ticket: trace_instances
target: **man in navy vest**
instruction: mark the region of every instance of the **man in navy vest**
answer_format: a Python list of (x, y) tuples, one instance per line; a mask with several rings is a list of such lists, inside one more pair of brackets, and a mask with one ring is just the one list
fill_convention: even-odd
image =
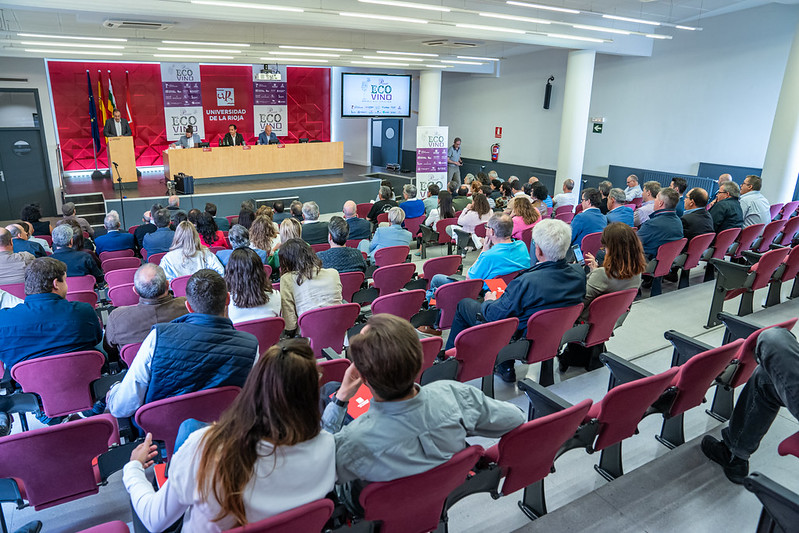
[(113, 386), (107, 396), (108, 409), (113, 416), (120, 418), (133, 416), (140, 406), (161, 399), (178, 396), (196, 391), (227, 386), (242, 387), (259, 353), (257, 338), (251, 334), (235, 330), (226, 313), (230, 299), (224, 279), (213, 270), (203, 269), (191, 276), (186, 287), (188, 314), (167, 323), (156, 324), (145, 339), (122, 382)]

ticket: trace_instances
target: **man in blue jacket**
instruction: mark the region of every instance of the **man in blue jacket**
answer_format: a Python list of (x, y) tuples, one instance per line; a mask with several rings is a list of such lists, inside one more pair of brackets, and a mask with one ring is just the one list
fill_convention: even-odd
[(264, 145), (272, 143), (278, 143), (279, 141), (276, 135), (272, 130), (271, 125), (267, 123), (263, 132), (259, 134), (257, 142), (258, 145)]
[[(445, 349), (453, 348), (455, 339), (460, 332), (479, 323), (495, 321), (511, 317), (519, 318), (519, 330), (526, 333), (527, 321), (532, 314), (541, 310), (572, 306), (582, 302), (586, 292), (586, 278), (583, 269), (567, 263), (565, 257), (570, 247), (571, 233), (569, 226), (560, 220), (546, 219), (535, 225), (533, 229), (533, 237), (538, 263), (533, 267), (513, 280), (499, 298), (493, 293), (486, 293), (483, 304), (473, 299), (464, 299), (459, 302)], [(504, 381), (515, 382), (514, 360), (497, 366), (497, 372)]]
[(633, 209), (625, 205), (626, 197), (623, 190), (619, 188), (614, 188), (609, 192), (608, 201), (608, 212), (606, 216), (608, 223), (617, 222), (622, 222), (632, 227), (634, 226), (634, 214)]
[(684, 238), (682, 222), (675, 212), (676, 205), (680, 198), (679, 194), (676, 190), (669, 188), (663, 188), (658, 194), (654, 202), (654, 210), (647, 221), (642, 224), (638, 232), (638, 236), (643, 245), (644, 252), (648, 259), (652, 259), (657, 255), (658, 249), (661, 245)]
[(203, 268), (191, 276), (186, 287), (188, 314), (167, 323), (156, 324), (145, 339), (123, 380), (112, 387), (107, 396), (107, 402), (110, 413), (117, 418), (133, 416), (140, 406), (157, 400), (218, 387), (243, 385), (258, 355), (258, 341), (254, 335), (236, 330), (227, 315), (227, 309), (230, 299), (224, 279), (217, 273)]
[(106, 251), (133, 250), (135, 245), (134, 236), (127, 232), (120, 232), (121, 225), (119, 215), (114, 209), (105, 216), (104, 225), (107, 231), (105, 235), (100, 236), (95, 239), (96, 252), (99, 254)]
[(598, 189), (592, 188), (587, 188), (582, 193), (582, 203), (583, 211), (575, 216), (571, 223), (572, 239), (572, 245), (581, 243), (583, 237), (591, 233), (602, 232), (607, 224), (607, 220), (606, 216), (602, 214), (600, 208), (602, 197)]

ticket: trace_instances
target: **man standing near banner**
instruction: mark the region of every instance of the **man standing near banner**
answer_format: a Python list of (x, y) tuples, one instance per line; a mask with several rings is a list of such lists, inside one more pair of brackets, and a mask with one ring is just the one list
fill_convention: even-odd
[(229, 131), (224, 137), (219, 146), (245, 146), (243, 135), (237, 132), (237, 128), (235, 124), (229, 124)]
[(277, 136), (272, 130), (272, 126), (267, 123), (263, 132), (259, 135), (258, 139), (257, 144), (262, 145), (271, 144), (275, 144), (279, 142)]
[(453, 145), (448, 149), (447, 160), (447, 181), (448, 183), (454, 179), (460, 184), (461, 183), (460, 168), (462, 166), (461, 149), (461, 139), (457, 137), (453, 140)]
[(103, 132), (105, 137), (132, 136), (132, 132), (128, 122), (126, 119), (121, 118), (121, 113), (118, 109), (114, 109), (112, 118), (107, 119)]

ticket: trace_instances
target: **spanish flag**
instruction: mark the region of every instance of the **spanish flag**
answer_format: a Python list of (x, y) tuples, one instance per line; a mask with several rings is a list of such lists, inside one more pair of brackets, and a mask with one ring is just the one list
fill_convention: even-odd
[(107, 121), (108, 115), (104, 101), (104, 96), (102, 82), (102, 75), (100, 70), (98, 70), (98, 102), (102, 118), (103, 125)]

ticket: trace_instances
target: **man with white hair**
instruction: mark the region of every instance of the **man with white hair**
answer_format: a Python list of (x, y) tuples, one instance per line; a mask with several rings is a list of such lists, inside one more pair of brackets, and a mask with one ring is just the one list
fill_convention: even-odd
[[(459, 302), (445, 349), (453, 348), (458, 333), (474, 325), (515, 317), (519, 318), (519, 330), (525, 334), (528, 320), (535, 312), (547, 309), (572, 306), (582, 302), (586, 291), (586, 275), (581, 267), (569, 264), (565, 259), (571, 243), (571, 228), (563, 222), (555, 219), (544, 219), (533, 227), (533, 235), (537, 264), (510, 282), (501, 297), (492, 292), (486, 293), (483, 304), (473, 299), (464, 299)], [(505, 382), (515, 382), (514, 361), (498, 365), (496, 371)]]
[(400, 207), (392, 207), (388, 212), (388, 216), (389, 226), (382, 226), (377, 229), (371, 241), (363, 240), (358, 244), (358, 249), (369, 254), (371, 260), (374, 262), (374, 255), (379, 249), (391, 246), (410, 245), (413, 238), (411, 232), (403, 228), (402, 225), (405, 219), (405, 213)]
[(134, 236), (127, 232), (120, 232), (121, 225), (119, 215), (114, 209), (105, 216), (104, 225), (107, 231), (105, 235), (100, 236), (95, 239), (96, 252), (99, 254), (103, 252), (134, 249), (135, 243)]
[(359, 218), (357, 214), (357, 205), (354, 201), (350, 200), (343, 205), (343, 217), (349, 228), (348, 240), (356, 240), (369, 239), (371, 236), (371, 225), (368, 220)]
[(638, 176), (631, 174), (627, 178), (626, 182), (627, 186), (624, 190), (627, 202), (633, 201), (633, 199), (642, 197), (643, 192), (639, 184)]
[(66, 266), (68, 277), (75, 277), (89, 275), (94, 276), (98, 283), (103, 281), (103, 272), (97, 265), (94, 259), (87, 253), (73, 249), (73, 228), (68, 224), (61, 224), (54, 229), (52, 233), (53, 247), (54, 251), (52, 255), (53, 258), (63, 262)]
[(411, 184), (407, 184), (403, 186), (403, 193), (404, 201), (400, 203), (400, 208), (405, 212), (406, 218), (414, 218), (422, 216), (425, 214), (425, 208), (423, 200), (417, 198), (417, 189), (415, 185)]
[(709, 203), (707, 207), (708, 210), (712, 208), (717, 202), (722, 199), (718, 197), (718, 193), (721, 192), (722, 185), (727, 182), (732, 181), (732, 177), (729, 173), (725, 173), (720, 175), (717, 181), (718, 185), (719, 185), (719, 189), (713, 199)]
[(303, 221), (302, 234), (302, 239), (309, 244), (322, 244), (327, 243), (328, 227), (328, 223), (319, 221), (319, 208), (317, 203), (312, 201), (310, 202), (305, 202), (302, 206)]

